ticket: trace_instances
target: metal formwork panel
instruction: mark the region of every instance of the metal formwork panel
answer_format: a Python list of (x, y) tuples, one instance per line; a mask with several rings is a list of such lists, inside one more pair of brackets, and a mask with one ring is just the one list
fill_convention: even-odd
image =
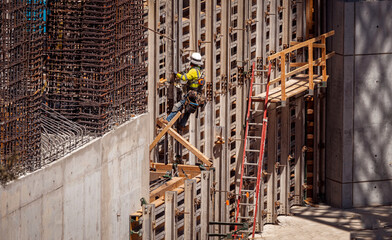
[[(227, 149), (222, 158), (226, 163), (221, 165), (217, 165), (218, 171), (217, 179), (231, 182), (227, 186), (223, 184), (216, 188), (222, 191), (229, 191), (225, 198), (221, 196), (225, 194), (215, 193), (221, 197), (219, 201), (228, 200), (227, 215), (231, 220), (235, 209), (236, 175), (238, 174), (241, 143), (241, 132), (244, 121), (247, 86), (251, 63), (257, 62), (257, 70), (265, 70), (268, 66), (267, 57), (288, 47), (289, 41), (301, 41), (304, 33), (303, 16), (304, 3), (298, 1), (276, 0), (257, 1), (253, 0), (235, 0), (224, 2), (220, 0), (215, 0), (213, 38), (214, 49), (212, 55), (208, 55), (209, 42), (207, 24), (207, 0), (182, 1), (183, 5), (179, 11), (183, 14), (174, 25), (182, 26), (182, 36), (178, 40), (182, 45), (182, 49), (178, 50), (181, 54), (181, 63), (178, 70), (183, 71), (189, 69), (188, 60), (191, 52), (196, 50), (201, 52), (204, 60), (214, 64), (214, 76), (206, 90), (211, 109), (199, 111), (198, 119), (191, 119), (182, 135), (218, 164), (220, 156), (215, 155), (216, 151), (210, 152), (208, 144), (213, 144), (213, 150), (220, 149), (213, 139), (221, 134), (215, 129), (224, 129), (222, 133), (225, 137), (225, 143), (222, 147)], [(268, 212), (267, 205), (274, 210), (271, 219), (275, 219), (281, 197), (280, 169), (276, 170), (274, 164), (281, 161), (280, 146), (280, 124), (276, 124), (276, 153), (266, 153), (265, 158), (276, 155), (276, 159), (265, 161), (262, 189), (262, 200), (260, 211), (261, 223), (266, 222)], [(185, 163), (194, 164), (188, 151), (184, 149), (181, 156)], [(266, 81), (267, 73), (257, 73), (256, 82), (261, 83)], [(273, 78), (281, 73), (277, 62), (273, 62)], [(291, 162), (290, 175), (292, 183), (296, 181), (294, 175), (295, 164)], [(171, 112), (171, 106), (166, 105), (166, 109), (162, 107), (162, 117)], [(167, 92), (162, 92), (159, 97), (162, 102), (166, 102)], [(269, 184), (275, 189), (268, 189), (268, 182), (272, 175), (275, 182)], [(161, 21), (160, 29), (167, 29), (167, 21)], [(288, 59), (292, 60), (303, 54), (299, 52), (295, 55), (290, 55)], [(164, 41), (158, 47), (163, 50), (159, 54), (165, 54)], [(222, 41), (225, 37), (223, 33), (227, 33), (227, 49)], [(225, 19), (229, 22), (227, 29), (223, 29)], [(264, 85), (257, 88), (258, 93), (264, 91)], [(252, 108), (260, 110), (262, 106), (255, 104)], [(199, 10), (197, 16), (191, 16), (195, 9)], [(160, 14), (164, 12), (165, 7), (161, 3)], [(251, 144), (258, 145), (260, 141), (255, 141)], [(212, 140), (208, 133), (214, 133)], [(224, 4), (228, 4), (228, 9), (223, 8)], [(195, 45), (195, 35), (199, 43)], [(293, 198), (294, 188), (290, 188)], [(277, 119), (279, 119), (280, 110), (277, 110), (278, 114)], [(292, 144), (296, 141), (290, 137)], [(268, 198), (273, 199), (267, 204)], [(227, 50), (227, 57), (223, 56)], [(294, 155), (292, 147), (290, 153)], [(159, 162), (163, 159), (154, 159)], [(252, 116), (258, 118), (258, 114)], [(225, 215), (216, 211), (217, 214)], [(291, 129), (296, 127), (290, 125)], [(222, 17), (227, 16), (227, 20)]]

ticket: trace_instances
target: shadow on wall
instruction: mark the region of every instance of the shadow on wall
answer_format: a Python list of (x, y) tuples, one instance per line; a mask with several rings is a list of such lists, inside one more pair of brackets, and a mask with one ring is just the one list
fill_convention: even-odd
[(337, 32), (333, 40), (332, 50), (336, 50), (337, 54), (332, 60), (330, 72), (332, 77), (328, 88), (327, 127), (327, 178), (331, 180), (328, 193), (330, 202), (336, 205), (340, 204), (345, 207), (388, 204), (392, 203), (392, 65), (392, 1), (375, 1), (333, 0), (328, 2), (328, 25)]
[(361, 206), (392, 203), (392, 78), (392, 67), (392, 2), (388, 1), (364, 2), (355, 3), (355, 25), (354, 90), (353, 126), (354, 130), (353, 157), (353, 182), (355, 182), (353, 189), (353, 204)]

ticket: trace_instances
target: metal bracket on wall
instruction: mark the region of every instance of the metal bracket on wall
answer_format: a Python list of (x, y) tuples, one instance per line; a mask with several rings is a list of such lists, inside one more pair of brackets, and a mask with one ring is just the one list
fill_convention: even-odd
[(211, 82), (207, 82), (206, 85), (206, 95), (207, 101), (212, 101), (213, 93), (213, 86)]
[(239, 66), (238, 67), (238, 83), (239, 85), (243, 85), (244, 81), (244, 76), (245, 78), (244, 72), (244, 68)]
[(257, 70), (255, 74), (258, 76), (262, 75), (262, 70), (264, 70), (263, 62), (263, 58), (261, 57), (257, 57), (256, 62), (256, 68)]
[(227, 81), (227, 77), (226, 75), (222, 75), (221, 78), (220, 82), (221, 86), (221, 92), (224, 94), (226, 94), (228, 89), (227, 88), (228, 84)]

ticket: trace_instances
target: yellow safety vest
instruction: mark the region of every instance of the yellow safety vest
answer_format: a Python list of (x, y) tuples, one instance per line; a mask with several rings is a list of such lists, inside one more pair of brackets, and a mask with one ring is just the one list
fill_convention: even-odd
[(177, 77), (181, 79), (184, 82), (188, 83), (188, 86), (191, 88), (197, 89), (199, 86), (199, 80), (201, 77), (201, 75), (200, 68), (196, 67), (192, 67), (189, 71), (189, 72), (185, 74), (177, 73)]

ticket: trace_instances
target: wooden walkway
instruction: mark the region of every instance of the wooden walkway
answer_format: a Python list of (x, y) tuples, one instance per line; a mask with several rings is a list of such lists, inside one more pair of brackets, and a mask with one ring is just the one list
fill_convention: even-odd
[[(285, 94), (286, 92), (286, 98), (289, 98), (302, 93), (308, 90), (309, 88), (309, 76), (305, 74), (301, 74), (291, 79), (288, 81), (286, 81)], [(270, 90), (269, 97), (269, 101), (272, 102), (278, 102), (282, 101), (282, 95), (281, 86), (279, 85)], [(261, 101), (265, 99), (266, 93), (264, 92), (253, 97), (253, 100), (257, 101)], [(322, 76), (318, 75), (314, 75), (314, 80), (313, 80), (315, 84), (318, 84), (322, 82)]]

